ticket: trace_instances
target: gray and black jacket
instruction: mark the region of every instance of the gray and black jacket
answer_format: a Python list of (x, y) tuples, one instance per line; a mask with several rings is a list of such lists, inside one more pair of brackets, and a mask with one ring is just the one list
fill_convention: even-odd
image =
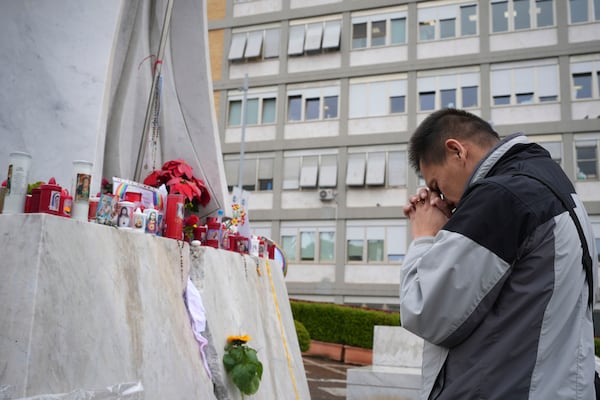
[[(452, 217), (435, 237), (423, 237), (411, 242), (401, 273), (400, 308), (402, 326), (424, 339), (422, 399), (541, 399), (594, 399), (594, 351), (592, 314), (588, 304), (588, 288), (583, 268), (581, 243), (573, 221), (557, 197), (541, 183), (527, 176), (514, 176), (515, 172), (522, 171), (544, 178), (573, 200), (576, 213), (583, 227), (591, 254), (596, 255), (592, 229), (582, 203), (567, 176), (541, 146), (530, 143), (524, 135), (513, 135), (501, 141), (480, 163), (473, 173)], [(597, 288), (597, 268), (594, 266), (594, 288)]]

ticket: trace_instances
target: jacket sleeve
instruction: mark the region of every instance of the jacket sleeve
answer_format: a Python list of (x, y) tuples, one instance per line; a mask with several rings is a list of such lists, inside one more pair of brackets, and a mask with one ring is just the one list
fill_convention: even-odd
[(510, 265), (486, 248), (460, 233), (442, 230), (434, 237), (425, 237), (415, 240), (410, 246), (401, 271), (400, 292), (400, 310), (402, 326), (417, 335), (434, 344), (450, 347), (460, 343), (480, 321), (495, 300), (497, 291), (509, 272)]

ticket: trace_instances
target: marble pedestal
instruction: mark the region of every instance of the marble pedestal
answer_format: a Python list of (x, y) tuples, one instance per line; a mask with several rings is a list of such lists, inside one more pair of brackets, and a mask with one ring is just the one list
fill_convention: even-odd
[(347, 400), (367, 400), (371, 399), (386, 400), (407, 400), (418, 399), (421, 386), (421, 377), (423, 340), (401, 327), (383, 326), (376, 326), (374, 330), (373, 357), (373, 365), (364, 367), (348, 369), (347, 374)]
[[(52, 395), (81, 390), (91, 391), (126, 383), (141, 383), (143, 387), (142, 399), (241, 399), (240, 393), (223, 370), (221, 359), (228, 335), (249, 334), (265, 369), (256, 399), (306, 399), (310, 398), (282, 272), (275, 262), (268, 269), (265, 261), (222, 250), (195, 247), (191, 257), (188, 245), (174, 240), (45, 214), (0, 215), (0, 390), (0, 399), (14, 399), (39, 395)], [(205, 369), (198, 344), (194, 337), (183, 297), (188, 272), (201, 293), (207, 318), (208, 358), (212, 373), (212, 381)]]

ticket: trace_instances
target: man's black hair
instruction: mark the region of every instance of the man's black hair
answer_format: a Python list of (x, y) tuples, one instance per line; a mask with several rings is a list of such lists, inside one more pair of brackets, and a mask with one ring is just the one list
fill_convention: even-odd
[(410, 139), (408, 152), (410, 164), (416, 171), (420, 171), (420, 163), (433, 164), (442, 164), (446, 158), (445, 141), (449, 138), (468, 139), (481, 146), (492, 145), (499, 140), (499, 134), (493, 130), (490, 124), (479, 117), (466, 111), (450, 108), (446, 108), (430, 114), (417, 128)]

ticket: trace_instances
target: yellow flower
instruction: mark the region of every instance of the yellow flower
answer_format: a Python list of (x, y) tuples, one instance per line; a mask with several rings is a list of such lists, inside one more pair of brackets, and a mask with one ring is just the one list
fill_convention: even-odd
[(244, 335), (240, 336), (228, 336), (227, 341), (229, 343), (236, 342), (234, 341), (246, 343), (251, 340), (250, 336), (248, 335)]

